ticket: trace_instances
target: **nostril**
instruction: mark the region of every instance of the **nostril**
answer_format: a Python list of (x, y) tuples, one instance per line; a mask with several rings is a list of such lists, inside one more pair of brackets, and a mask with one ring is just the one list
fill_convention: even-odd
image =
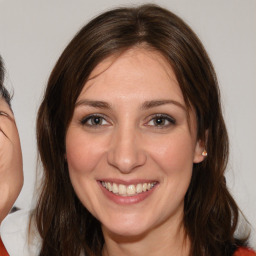
[(128, 173), (132, 171), (138, 167), (144, 165), (147, 159), (146, 154), (143, 153), (145, 152), (138, 152), (138, 150), (130, 151), (121, 151), (117, 149), (116, 149), (109, 152), (108, 153), (108, 163), (116, 168), (121, 172), (126, 173)]

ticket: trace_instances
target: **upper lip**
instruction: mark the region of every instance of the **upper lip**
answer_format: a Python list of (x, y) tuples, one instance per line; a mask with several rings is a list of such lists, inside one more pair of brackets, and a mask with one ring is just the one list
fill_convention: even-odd
[(128, 180), (116, 179), (111, 179), (108, 178), (104, 179), (98, 179), (98, 181), (103, 182), (108, 182), (113, 183), (126, 185), (135, 184), (135, 185), (141, 183), (149, 183), (158, 182), (157, 180), (151, 179), (132, 179)]

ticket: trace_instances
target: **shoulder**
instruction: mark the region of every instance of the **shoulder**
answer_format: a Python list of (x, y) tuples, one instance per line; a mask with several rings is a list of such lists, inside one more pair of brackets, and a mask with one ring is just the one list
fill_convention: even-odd
[(241, 247), (235, 252), (234, 256), (256, 256), (256, 252), (253, 251), (253, 250), (246, 248)]
[(8, 252), (12, 256), (21, 256), (19, 255), (27, 256), (31, 256), (38, 255), (38, 248), (40, 248), (40, 240), (38, 235), (33, 233), (30, 237), (28, 232), (30, 219), (30, 212), (21, 210), (11, 214), (7, 216), (1, 225), (0, 231), (3, 242)]

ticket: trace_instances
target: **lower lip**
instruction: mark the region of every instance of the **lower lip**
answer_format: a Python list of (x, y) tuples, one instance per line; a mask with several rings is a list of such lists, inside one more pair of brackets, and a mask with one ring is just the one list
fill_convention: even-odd
[(112, 193), (102, 186), (101, 182), (98, 182), (102, 191), (103, 191), (104, 195), (112, 201), (116, 203), (116, 204), (125, 205), (135, 204), (140, 202), (144, 200), (151, 195), (157, 186), (158, 185), (156, 185), (148, 191), (133, 195), (134, 196), (122, 196)]

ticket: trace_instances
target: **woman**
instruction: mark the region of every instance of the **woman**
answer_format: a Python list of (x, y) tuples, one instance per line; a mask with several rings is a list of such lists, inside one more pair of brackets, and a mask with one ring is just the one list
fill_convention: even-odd
[[(10, 102), (10, 96), (8, 92), (3, 85), (4, 81), (4, 69), (2, 59), (0, 55), (0, 224), (9, 212), (13, 204), (17, 198), (19, 194), (23, 184), (22, 158), (19, 137), (13, 114), (11, 109)], [(4, 256), (8, 255), (0, 236), (0, 255)]]
[(224, 174), (228, 157), (228, 138), (221, 110), (217, 80), (212, 64), (200, 41), (191, 29), (179, 18), (170, 12), (155, 5), (145, 5), (135, 8), (120, 8), (102, 14), (94, 19), (77, 34), (61, 55), (50, 76), (42, 104), (39, 110), (37, 122), (37, 138), (40, 157), (44, 170), (40, 196), (31, 220), (31, 227), (35, 226), (41, 238), (38, 255), (194, 255), (256, 255), (246, 247), (246, 238), (238, 239), (234, 234), (237, 227), (239, 211), (237, 205), (227, 189)]
[(228, 138), (221, 111), (217, 79), (211, 62), (200, 41), (190, 28), (179, 18), (170, 12), (155, 5), (145, 5), (137, 8), (122, 8), (103, 13), (81, 29), (63, 52), (51, 74), (42, 104), (39, 110), (37, 124), (37, 136), (40, 155), (44, 170), (42, 189), (34, 215), (38, 231), (42, 239), (40, 255), (91, 255), (241, 255), (238, 251), (250, 252), (240, 248), (246, 246), (246, 238), (242, 239), (235, 238), (234, 233), (237, 226), (239, 210), (226, 185), (224, 174), (228, 157)]

